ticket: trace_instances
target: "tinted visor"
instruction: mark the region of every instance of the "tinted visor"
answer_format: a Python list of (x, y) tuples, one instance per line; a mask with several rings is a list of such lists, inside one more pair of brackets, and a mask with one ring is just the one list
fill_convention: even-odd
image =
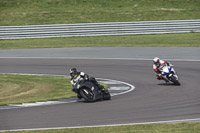
[(159, 62), (155, 62), (155, 64), (158, 68), (160, 65), (160, 63)]
[(76, 75), (74, 73), (70, 73), (70, 76), (73, 77)]

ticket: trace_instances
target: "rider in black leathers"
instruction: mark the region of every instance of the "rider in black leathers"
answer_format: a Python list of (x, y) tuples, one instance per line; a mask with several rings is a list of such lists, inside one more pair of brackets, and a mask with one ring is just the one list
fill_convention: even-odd
[[(71, 83), (73, 87), (79, 79), (79, 78), (83, 78), (83, 80), (88, 81), (90, 81), (96, 85), (99, 89), (100, 90), (102, 91), (104, 88), (104, 86), (100, 85), (96, 80), (94, 77), (89, 77), (89, 75), (88, 75), (83, 72), (76, 71), (78, 70), (76, 68), (72, 68), (70, 69)], [(76, 91), (74, 90), (72, 89), (72, 91)], [(78, 98), (80, 97), (78, 96), (77, 96)]]

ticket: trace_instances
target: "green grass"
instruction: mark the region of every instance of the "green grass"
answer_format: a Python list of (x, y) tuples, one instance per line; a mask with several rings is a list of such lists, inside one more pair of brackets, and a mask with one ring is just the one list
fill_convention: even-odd
[(200, 18), (200, 0), (0, 0), (0, 26), (17, 25), (27, 25), (50, 24), (56, 24), (79, 23), (104, 22), (115, 22), (138, 21), (161, 20), (173, 20), (196, 19)]
[[(66, 98), (76, 97), (76, 93), (72, 92), (72, 87), (70, 83), (70, 79), (65, 77), (44, 76), (23, 75), (4, 74), (0, 74), (0, 105), (4, 105), (22, 103), (26, 103), (42, 101), (55, 100)], [(108, 86), (104, 84), (103, 85), (107, 88), (109, 87)]]
[(57, 38), (52, 38), (34, 39), (30, 39), (10, 40), (0, 40), (0, 49), (14, 49), (35, 48), (52, 48), (73, 47), (153, 47), (199, 47), (200, 45), (200, 33), (184, 33), (182, 34), (170, 34), (150, 35), (143, 35), (123, 36), (109, 36), (89, 37), (77, 37)]
[[(200, 19), (200, 0), (0, 0), (0, 26), (15, 25), (31, 25), (54, 24), (82, 23), (103, 22), (116, 22), (139, 21), (146, 21), (173, 20)], [(58, 38), (34, 39), (10, 40), (0, 40), (0, 49), (12, 49), (35, 48), (50, 48), (73, 47), (120, 47), (133, 47), (137, 46), (146, 47), (159, 47), (157, 46), (166, 47), (200, 47), (200, 33), (193, 33), (191, 30), (191, 33), (181, 34), (148, 35), (122, 36), (112, 36), (90, 37), (80, 37)]]
[[(108, 127), (102, 127), (88, 128), (70, 129), (51, 130), (33, 131), (18, 131), (13, 133), (199, 133), (200, 129), (200, 122), (196, 122), (198, 123), (183, 123), (165, 124), (152, 124), (140, 125), (126, 126)], [(10, 133), (12, 132), (7, 132)]]

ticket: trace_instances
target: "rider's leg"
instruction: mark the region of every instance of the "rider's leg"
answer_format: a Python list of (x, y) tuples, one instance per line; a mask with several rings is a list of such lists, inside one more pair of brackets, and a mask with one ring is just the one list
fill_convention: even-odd
[(104, 86), (99, 84), (94, 77), (90, 77), (89, 80), (90, 81), (94, 83), (100, 90), (103, 90), (104, 88)]

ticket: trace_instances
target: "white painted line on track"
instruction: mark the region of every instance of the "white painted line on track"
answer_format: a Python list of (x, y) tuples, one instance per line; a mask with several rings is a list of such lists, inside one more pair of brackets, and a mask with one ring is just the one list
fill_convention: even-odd
[(130, 88), (128, 87), (112, 87), (112, 90), (128, 90)]
[(0, 130), (0, 132), (15, 131), (31, 131), (44, 130), (59, 129), (70, 129), (83, 128), (87, 128), (102, 127), (108, 127), (123, 126), (130, 126), (137, 125), (152, 124), (156, 124), (171, 123), (175, 123), (190, 122), (200, 122), (200, 118), (195, 118), (197, 119), (189, 119), (177, 120), (161, 121), (149, 122), (133, 123), (120, 124), (100, 125), (86, 126), (82, 126), (66, 127), (60, 127), (44, 128), (39, 128), (25, 129), (21, 129), (5, 130)]
[[(115, 96), (127, 93), (133, 91), (135, 88), (136, 87), (128, 83), (120, 81), (108, 79), (104, 79), (106, 80), (109, 80), (115, 82), (123, 84), (127, 84), (125, 85), (130, 86), (130, 89), (124, 92), (123, 92), (116, 94), (111, 95), (111, 96)], [(104, 78), (96, 78), (98, 79), (102, 79)]]

